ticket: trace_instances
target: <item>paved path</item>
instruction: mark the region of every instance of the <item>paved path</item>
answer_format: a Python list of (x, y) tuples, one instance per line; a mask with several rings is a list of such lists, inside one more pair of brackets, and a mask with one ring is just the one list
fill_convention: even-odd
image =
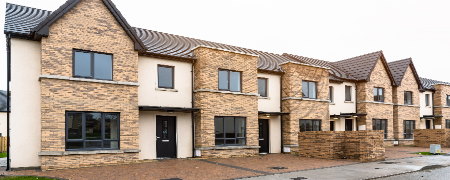
[(418, 180), (446, 180), (450, 179), (450, 167), (447, 167), (443, 168), (439, 168), (433, 169), (410, 173), (393, 176), (384, 178), (380, 178), (380, 180), (413, 180), (411, 179)]
[(406, 173), (416, 171), (445, 166), (450, 166), (450, 156), (440, 155), (442, 156), (425, 156), (408, 158), (389, 160), (380, 162), (362, 163), (328, 168), (309, 170), (278, 174), (248, 178), (249, 179), (269, 180), (276, 179), (298, 180), (303, 179), (313, 180), (318, 179), (318, 180), (327, 179), (339, 180), (368, 179), (383, 177)]

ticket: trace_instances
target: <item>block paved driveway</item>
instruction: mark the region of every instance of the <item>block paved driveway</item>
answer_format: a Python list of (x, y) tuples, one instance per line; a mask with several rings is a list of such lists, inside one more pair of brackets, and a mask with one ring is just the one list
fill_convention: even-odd
[[(283, 154), (271, 154), (262, 156), (219, 159), (172, 159), (123, 165), (60, 170), (48, 171), (27, 170), (7, 172), (2, 172), (2, 174), (9, 175), (31, 175), (53, 177), (67, 179), (80, 179), (84, 180), (88, 179), (99, 180), (106, 179), (110, 180), (121, 179), (187, 179), (231, 179), (253, 177), (271, 176), (283, 173), (290, 173), (316, 171), (321, 172), (327, 169), (334, 169), (329, 167), (339, 168), (355, 166), (367, 164), (349, 160), (329, 160), (309, 158), (304, 158), (293, 155)], [(420, 155), (410, 154), (414, 152), (427, 151), (427, 148), (405, 147), (386, 148), (386, 158), (390, 160), (394, 159), (412, 157), (418, 157)], [(443, 149), (448, 152), (450, 149)], [(449, 160), (450, 156), (446, 156)]]

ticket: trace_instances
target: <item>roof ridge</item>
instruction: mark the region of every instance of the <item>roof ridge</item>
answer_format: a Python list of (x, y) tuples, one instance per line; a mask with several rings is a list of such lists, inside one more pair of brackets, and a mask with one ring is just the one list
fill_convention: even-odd
[(384, 52), (381, 50), (373, 52), (370, 53), (367, 53), (365, 54), (352, 57), (341, 60), (335, 61), (333, 63), (341, 62), (343, 61), (357, 58), (370, 55), (377, 53), (381, 54)]

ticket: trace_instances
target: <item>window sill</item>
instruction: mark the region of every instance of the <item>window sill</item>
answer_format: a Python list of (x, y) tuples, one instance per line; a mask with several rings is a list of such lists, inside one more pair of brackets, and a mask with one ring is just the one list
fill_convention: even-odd
[(330, 102), (330, 105), (335, 105), (335, 103), (334, 102)]
[(253, 93), (244, 93), (240, 92), (224, 91), (219, 90), (205, 89), (196, 89), (198, 90), (194, 90), (194, 92), (207, 92), (218, 93), (229, 94), (240, 95), (255, 96), (259, 96), (259, 94)]
[(270, 100), (270, 97), (267, 97), (259, 96), (258, 99), (265, 99)]
[(261, 147), (259, 146), (216, 146), (214, 147), (208, 147), (194, 148), (197, 150), (221, 150), (238, 149), (258, 149)]
[(354, 103), (354, 101), (344, 101), (344, 103)]
[(102, 154), (114, 154), (133, 153), (137, 153), (141, 151), (138, 149), (125, 149), (123, 150), (102, 150), (84, 151), (43, 151), (39, 152), (38, 156), (57, 156), (76, 155), (83, 155)]
[(161, 91), (174, 92), (178, 92), (178, 90), (176, 89), (162, 88), (155, 88), (156, 91)]
[(135, 82), (127, 82), (115, 81), (105, 80), (91, 79), (72, 77), (56, 75), (41, 75), (40, 74), (39, 79), (48, 79), (67, 80), (71, 81), (88, 82), (96, 83), (111, 84), (122, 85), (135, 86), (139, 86), (139, 83)]

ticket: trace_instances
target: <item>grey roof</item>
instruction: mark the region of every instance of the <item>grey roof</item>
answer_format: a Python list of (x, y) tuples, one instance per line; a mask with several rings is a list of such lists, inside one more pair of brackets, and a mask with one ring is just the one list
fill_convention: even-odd
[(0, 112), (7, 112), (7, 96), (6, 91), (0, 90)]
[(6, 3), (5, 23), (4, 28), (5, 33), (13, 33), (17, 35), (25, 35), (25, 36), (29, 35), (32, 29), (49, 16), (52, 12), (50, 11), (33, 8), (14, 4)]
[(368, 80), (372, 71), (375, 66), (377, 61), (382, 55), (382, 51), (376, 51), (378, 52), (374, 52), (362, 55), (347, 59), (331, 63), (334, 65), (348, 73), (352, 76), (356, 78), (358, 80)]
[(442, 84), (449, 85), (450, 87), (450, 83), (436, 80), (420, 77), (420, 80), (424, 89), (429, 90), (435, 90), (434, 86), (432, 85), (438, 84)]

